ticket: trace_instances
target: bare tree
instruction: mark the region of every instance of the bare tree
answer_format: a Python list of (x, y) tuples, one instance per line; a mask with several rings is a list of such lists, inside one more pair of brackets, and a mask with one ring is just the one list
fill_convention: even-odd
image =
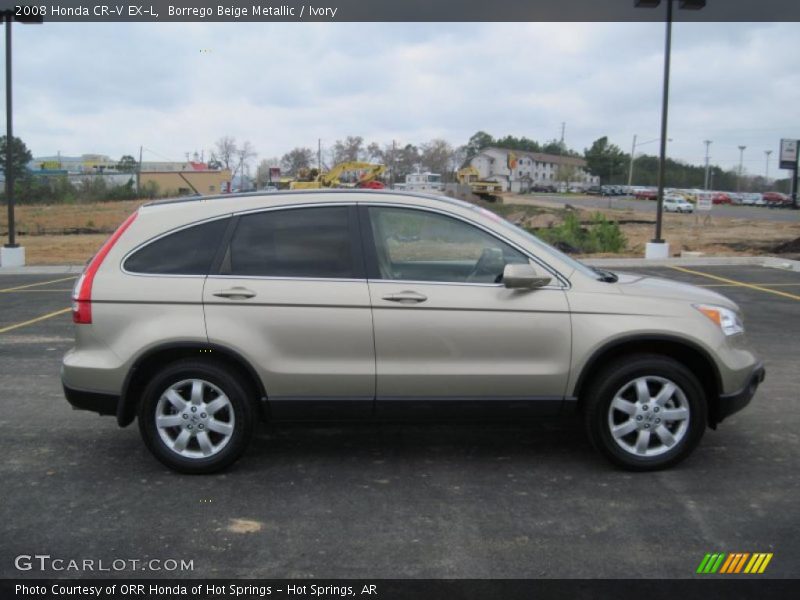
[(454, 149), (445, 139), (434, 139), (429, 142), (421, 145), (421, 150), (420, 161), (423, 167), (432, 172), (441, 174), (445, 177), (452, 169), (452, 165), (454, 154)]
[(210, 162), (215, 162), (224, 168), (230, 170), (236, 161), (238, 149), (235, 138), (231, 136), (224, 136), (215, 142), (215, 147), (210, 151), (211, 157)]
[(238, 171), (240, 176), (240, 180), (243, 185), (244, 179), (245, 169), (247, 168), (249, 159), (256, 158), (257, 154), (249, 141), (245, 141), (242, 146), (237, 149), (235, 153), (238, 160)]
[(363, 145), (364, 141), (361, 136), (348, 136), (343, 140), (337, 140), (333, 146), (332, 151), (333, 164), (357, 161), (361, 160), (366, 155)]
[(300, 169), (309, 169), (315, 157), (314, 152), (309, 148), (296, 147), (281, 158), (281, 166), (282, 170), (291, 175), (297, 175)]
[(260, 189), (266, 186), (270, 181), (270, 169), (275, 168), (280, 166), (280, 159), (277, 157), (273, 157), (268, 159), (264, 159), (260, 161), (256, 170), (256, 183), (258, 188)]

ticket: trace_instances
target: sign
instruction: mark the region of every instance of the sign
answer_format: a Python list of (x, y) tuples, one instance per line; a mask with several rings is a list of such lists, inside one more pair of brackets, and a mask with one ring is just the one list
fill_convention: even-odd
[(710, 211), (713, 206), (713, 198), (711, 193), (701, 193), (697, 195), (696, 209), (699, 211)]
[(794, 139), (781, 139), (780, 146), (779, 166), (781, 169), (794, 170), (796, 169), (798, 158), (798, 140)]

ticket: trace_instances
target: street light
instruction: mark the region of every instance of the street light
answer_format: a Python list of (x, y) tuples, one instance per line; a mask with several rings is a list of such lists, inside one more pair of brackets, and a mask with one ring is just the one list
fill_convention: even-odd
[(26, 24), (38, 24), (43, 22), (43, 16), (16, 16), (13, 10), (6, 10), (0, 12), (5, 23), (5, 31), (6, 35), (5, 44), (6, 112), (6, 139), (5, 186), (6, 198), (8, 209), (8, 242), (0, 250), (0, 266), (23, 266), (25, 262), (24, 250), (16, 243), (15, 226), (15, 202), (13, 196), (14, 176), (11, 157), (13, 145), (12, 106), (12, 21), (16, 21)]
[[(629, 168), (628, 187), (631, 187), (633, 175), (635, 155), (636, 148), (640, 146), (661, 140), (657, 138), (643, 142), (637, 142), (637, 137), (636, 133), (633, 137), (631, 156), (630, 161)], [(672, 142), (672, 138), (668, 138), (667, 141)]]
[[(668, 109), (671, 39), (673, 4), (673, 0), (666, 0), (666, 27), (662, 102), (660, 150), (656, 226), (654, 239), (646, 247), (646, 258), (667, 258), (669, 254), (669, 247), (661, 237), (662, 229), (664, 188), (666, 165), (666, 152)], [(680, 9), (697, 10), (704, 8), (707, 0), (678, 0)], [(645, 8), (657, 8), (662, 0), (634, 0), (634, 6)]]
[(766, 150), (764, 151), (766, 158), (765, 179), (765, 183), (769, 184), (769, 164), (770, 156), (772, 152), (772, 150)]
[(746, 145), (739, 145), (738, 147), (740, 151), (740, 160), (738, 172), (737, 183), (737, 192), (741, 192), (741, 180), (743, 168), (743, 153), (746, 148)]
[(704, 143), (706, 147), (705, 162), (705, 169), (704, 188), (707, 192), (709, 188), (709, 162), (710, 158), (709, 153), (710, 146), (712, 142), (711, 140), (704, 140), (703, 144)]

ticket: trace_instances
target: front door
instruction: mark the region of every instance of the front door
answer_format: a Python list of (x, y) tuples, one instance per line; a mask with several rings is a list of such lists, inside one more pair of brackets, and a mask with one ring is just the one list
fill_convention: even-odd
[(428, 210), (375, 205), (362, 208), (362, 230), (366, 232), (370, 294), (372, 299), (377, 373), (376, 410), (379, 415), (399, 415), (410, 403), (435, 413), (484, 414), (505, 404), (525, 412), (547, 413), (558, 411), (564, 395), (569, 371), (571, 344), (570, 318), (565, 293), (559, 284), (532, 290), (516, 290), (503, 287), (502, 275), (505, 264), (530, 261), (525, 254), (489, 232), (459, 218)]

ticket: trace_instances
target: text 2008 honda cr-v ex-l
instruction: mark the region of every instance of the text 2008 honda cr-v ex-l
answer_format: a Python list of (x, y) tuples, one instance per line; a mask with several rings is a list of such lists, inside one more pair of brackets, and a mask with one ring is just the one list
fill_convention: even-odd
[(146, 204), (126, 220), (89, 263), (73, 290), (76, 345), (63, 358), (62, 379), (67, 399), (75, 407), (114, 416), (122, 427), (137, 419), (145, 444), (162, 463), (182, 472), (206, 473), (228, 466), (243, 453), (258, 420), (385, 419), (432, 417), (451, 420), (554, 415), (580, 411), (593, 444), (614, 463), (633, 470), (659, 469), (677, 463), (692, 451), (706, 430), (749, 403), (765, 373), (761, 364), (746, 347), (740, 311), (732, 301), (712, 291), (661, 279), (593, 270), (553, 249), (525, 231), (477, 206), (447, 198), (398, 193), (336, 190), (186, 199)]

